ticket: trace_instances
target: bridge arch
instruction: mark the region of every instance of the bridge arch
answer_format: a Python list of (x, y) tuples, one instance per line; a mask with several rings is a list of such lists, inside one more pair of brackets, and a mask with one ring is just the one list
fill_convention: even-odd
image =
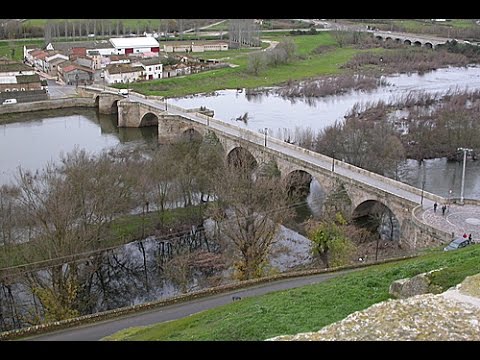
[(379, 35), (378, 34), (375, 38), (378, 40), (382, 41), (383, 39), (383, 37)]
[(396, 241), (400, 241), (400, 223), (398, 219), (389, 207), (377, 200), (366, 200), (356, 206), (352, 214), (352, 220), (358, 225), (368, 229), (373, 232), (377, 232), (382, 240)]
[(111, 114), (118, 114), (118, 101), (120, 100), (114, 100), (111, 105), (110, 107), (111, 111)]
[(202, 134), (193, 128), (188, 128), (181, 133), (181, 138), (183, 141), (194, 142), (198, 142), (202, 141), (203, 137)]
[(310, 185), (314, 177), (309, 173), (303, 170), (293, 170), (284, 177), (284, 183), (288, 196), (294, 201), (305, 200), (310, 192)]
[(139, 127), (156, 126), (158, 126), (158, 116), (155, 114), (151, 112), (147, 112), (142, 116)]
[(405, 39), (404, 42), (405, 45), (412, 45), (412, 44), (411, 40), (407, 39)]
[(99, 109), (100, 97), (98, 94), (96, 97), (95, 95), (95, 108), (98, 110)]
[(433, 44), (429, 42), (427, 42), (423, 45), (426, 47), (432, 49), (433, 48)]
[(422, 43), (421, 42), (417, 40), (417, 41), (414, 42), (413, 45), (418, 47), (422, 46)]
[(229, 166), (233, 166), (237, 168), (245, 167), (252, 171), (253, 171), (259, 166), (257, 161), (250, 151), (243, 147), (237, 146), (228, 152), (227, 157), (227, 163)]

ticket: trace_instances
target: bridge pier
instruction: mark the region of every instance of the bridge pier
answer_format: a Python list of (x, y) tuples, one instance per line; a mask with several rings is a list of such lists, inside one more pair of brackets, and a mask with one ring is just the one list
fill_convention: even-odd
[(117, 104), (119, 101), (123, 99), (123, 97), (121, 96), (105, 94), (100, 94), (98, 99), (99, 113), (102, 114), (114, 114), (118, 113)]

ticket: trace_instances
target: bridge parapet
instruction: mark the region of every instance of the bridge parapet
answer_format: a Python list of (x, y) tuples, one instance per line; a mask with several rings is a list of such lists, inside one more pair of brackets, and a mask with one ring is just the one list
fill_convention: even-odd
[(411, 237), (413, 244), (410, 244), (415, 248), (425, 248), (434, 243), (438, 243), (439, 240), (442, 244), (450, 242), (453, 238), (452, 234), (439, 229), (437, 229), (425, 224), (418, 216), (423, 210), (422, 205), (417, 205), (412, 211), (412, 222), (414, 226), (413, 233)]

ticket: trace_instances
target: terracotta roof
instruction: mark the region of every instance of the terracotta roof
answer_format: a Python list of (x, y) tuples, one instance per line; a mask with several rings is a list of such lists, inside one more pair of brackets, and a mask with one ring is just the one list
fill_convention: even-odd
[(74, 64), (71, 64), (67, 66), (62, 68), (64, 74), (75, 70), (83, 71), (91, 73), (94, 73), (94, 71), (88, 68)]
[(85, 56), (86, 54), (86, 47), (75, 47), (71, 49), (72, 54), (80, 56)]

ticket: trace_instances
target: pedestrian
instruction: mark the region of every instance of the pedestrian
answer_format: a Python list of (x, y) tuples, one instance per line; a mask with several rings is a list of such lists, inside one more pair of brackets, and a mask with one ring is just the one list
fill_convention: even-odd
[(435, 214), (437, 209), (438, 204), (435, 202), (433, 206), (434, 212)]
[(443, 205), (442, 208), (442, 215), (445, 215), (446, 207), (447, 209), (446, 205)]
[(468, 237), (469, 242), (472, 242), (472, 234), (470, 233)]
[(467, 239), (465, 238), (467, 238), (467, 234), (465, 233), (463, 234), (463, 238)]

